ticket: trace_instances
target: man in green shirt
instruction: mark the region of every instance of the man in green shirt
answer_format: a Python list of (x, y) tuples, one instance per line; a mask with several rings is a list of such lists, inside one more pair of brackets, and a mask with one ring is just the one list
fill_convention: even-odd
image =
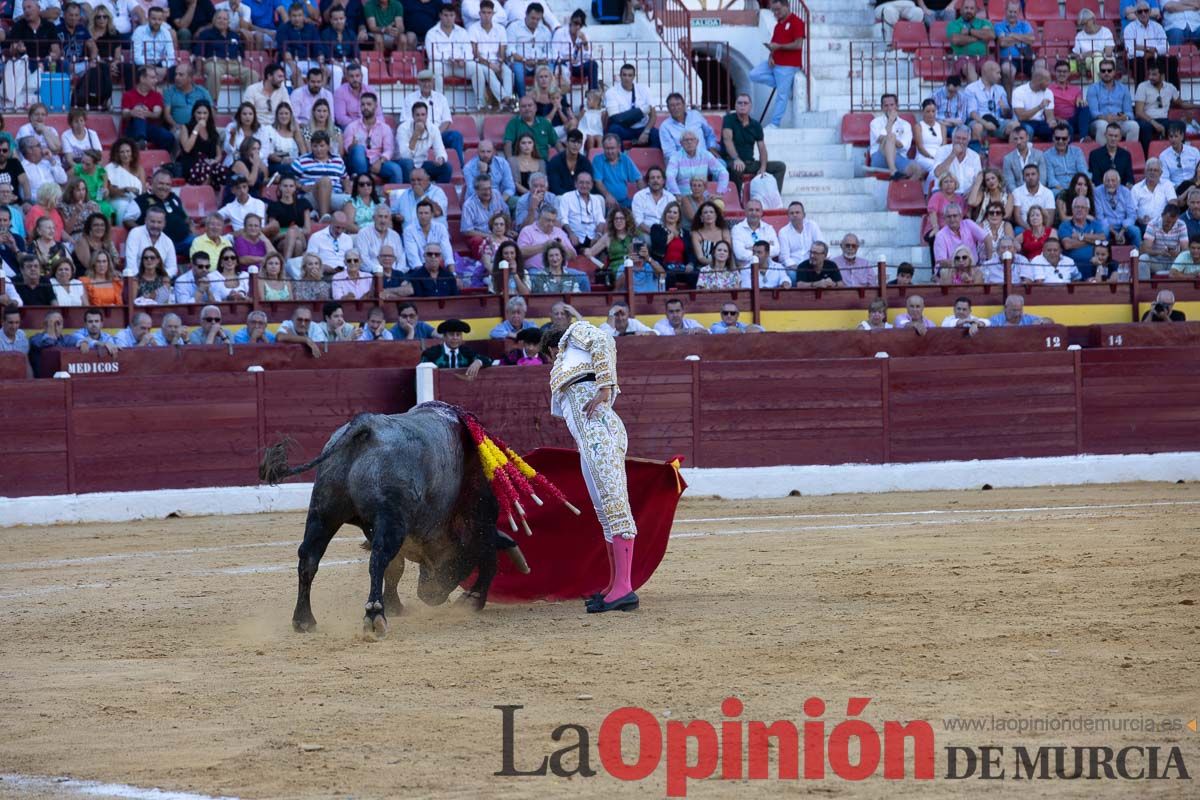
[[(403, 7), (400, 0), (367, 0), (363, 7), (363, 14), (369, 34), (375, 42), (375, 49), (380, 52), (391, 51), (405, 41), (405, 31), (403, 17)], [(416, 42), (415, 37), (411, 37), (410, 45), (415, 46)]]
[(976, 0), (963, 0), (959, 13), (959, 18), (949, 23), (947, 31), (952, 53), (957, 56), (955, 66), (966, 82), (973, 82), (978, 79), (976, 67), (979, 59), (987, 54), (989, 43), (995, 39), (995, 34), (992, 24), (986, 19), (977, 17)]
[(750, 116), (751, 100), (749, 94), (739, 94), (735, 101), (735, 111), (725, 115), (722, 121), (722, 141), (726, 157), (726, 163), (732, 180), (740, 192), (744, 175), (748, 174), (752, 177), (769, 172), (776, 180), (781, 193), (786, 166), (783, 162), (769, 161), (761, 124)]
[(558, 139), (553, 127), (548, 120), (536, 114), (536, 104), (532, 95), (526, 95), (519, 100), (518, 115), (512, 118), (507, 125), (504, 134), (505, 151), (510, 158), (514, 155), (514, 143), (522, 134), (527, 133), (534, 139), (536, 149), (541, 159), (548, 160), (551, 148), (557, 147)]

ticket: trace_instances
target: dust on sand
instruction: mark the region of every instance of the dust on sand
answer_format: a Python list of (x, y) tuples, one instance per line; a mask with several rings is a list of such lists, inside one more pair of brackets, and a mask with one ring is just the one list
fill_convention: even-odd
[[(944, 774), (947, 744), (1181, 745), (1190, 772), (1200, 771), (1200, 735), (1191, 732), (957, 733), (943, 729), (945, 718), (1194, 718), (1199, 713), (1200, 565), (1195, 544), (1200, 491), (1193, 485), (1140, 484), (1111, 487), (797, 498), (774, 501), (684, 500), (671, 546), (637, 613), (587, 616), (581, 603), (490, 606), (479, 616), (454, 607), (426, 608), (415, 600), (415, 569), (400, 588), (409, 613), (393, 620), (390, 639), (372, 645), (359, 637), (367, 573), (355, 528), (334, 539), (313, 587), (317, 632), (299, 636), (289, 628), (302, 514), (285, 514), (5, 530), (0, 563), (0, 687), (0, 773), (60, 775), (247, 798), (633, 796), (664, 793), (664, 767), (639, 784), (609, 778), (501, 777), (501, 716), (494, 705), (517, 705), (516, 766), (528, 770), (557, 747), (549, 733), (563, 723), (581, 723), (591, 732), (591, 767), (600, 770), (595, 737), (606, 714), (625, 705), (647, 708), (661, 721), (721, 720), (720, 701), (734, 694), (747, 705), (742, 719), (804, 721), (802, 702), (813, 695), (826, 701), (828, 729), (844, 718), (848, 696), (873, 698), (862, 717), (880, 729), (884, 720), (929, 719), (937, 738), (937, 774)], [(821, 781), (692, 781), (688, 796), (699, 798), (811, 793), (838, 797), (948, 797), (975, 791), (1038, 797), (1196, 796), (1191, 781), (847, 781), (832, 777)], [(0, 782), (2, 796), (44, 796), (33, 789)]]

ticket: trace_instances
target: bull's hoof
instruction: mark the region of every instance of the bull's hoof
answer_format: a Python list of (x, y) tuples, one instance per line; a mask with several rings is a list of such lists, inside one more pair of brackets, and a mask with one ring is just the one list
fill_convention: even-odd
[(366, 640), (371, 641), (378, 641), (386, 638), (388, 629), (386, 618), (381, 614), (373, 617), (370, 615), (365, 616), (363, 622), (363, 635)]
[(486, 595), (475, 591), (466, 591), (457, 599), (456, 604), (460, 606), (469, 606), (476, 611), (480, 611), (486, 606)]
[(385, 596), (384, 603), (385, 612), (387, 616), (398, 616), (404, 613), (405, 607), (398, 596)]
[(367, 640), (377, 641), (386, 637), (387, 633), (387, 623), (383, 603), (376, 601), (366, 603), (366, 612), (363, 622), (363, 635)]
[(294, 617), (292, 622), (294, 631), (301, 633), (307, 633), (315, 630), (317, 623), (314, 617), (310, 616), (306, 617)]

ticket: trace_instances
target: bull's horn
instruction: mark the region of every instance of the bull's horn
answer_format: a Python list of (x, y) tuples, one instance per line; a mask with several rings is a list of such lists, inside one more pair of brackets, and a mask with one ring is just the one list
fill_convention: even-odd
[(514, 546), (508, 548), (503, 551), (506, 556), (514, 567), (522, 574), (529, 574), (531, 570), (520, 548), (514, 544)]

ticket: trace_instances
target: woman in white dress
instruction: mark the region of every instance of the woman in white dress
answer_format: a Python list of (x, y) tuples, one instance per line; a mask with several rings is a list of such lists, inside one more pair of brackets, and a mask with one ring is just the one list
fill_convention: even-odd
[(242, 143), (249, 138), (257, 139), (260, 143), (264, 152), (270, 152), (272, 142), (271, 127), (260, 125), (255, 107), (252, 103), (244, 102), (239, 105), (233, 120), (226, 128), (224, 145), (225, 159), (225, 166), (231, 168), (239, 153)]
[(135, 219), (140, 215), (135, 198), (146, 191), (145, 173), (139, 162), (139, 151), (133, 140), (128, 138), (122, 138), (114, 142), (110, 151), (110, 161), (105, 168), (112, 194), (108, 199), (114, 208), (117, 225), (128, 219)]
[(913, 126), (915, 153), (915, 160), (926, 173), (932, 173), (935, 167), (934, 155), (947, 139), (944, 125), (937, 118), (937, 111), (936, 104), (933, 99), (928, 98), (923, 101), (921, 109), (921, 119), (917, 125)]
[(298, 161), (304, 141), (299, 126), (295, 121), (291, 106), (287, 103), (281, 103), (275, 110), (273, 125), (266, 130), (271, 146), (264, 146), (263, 152), (266, 156), (270, 174), (282, 173), (295, 176), (294, 164)]
[[(250, 300), (248, 273), (238, 273), (236, 253), (232, 247), (222, 248), (218, 262), (218, 267), (210, 272), (208, 276), (208, 290), (207, 295), (210, 302), (217, 303)], [(228, 259), (226, 255), (233, 255), (234, 259)]]
[(55, 297), (53, 305), (63, 307), (80, 307), (86, 304), (86, 290), (84, 284), (74, 277), (73, 265), (69, 258), (58, 262), (50, 282)]
[(99, 152), (103, 150), (97, 132), (87, 128), (87, 110), (80, 108), (73, 108), (68, 114), (68, 127), (61, 135), (62, 153), (69, 169), (81, 161), (84, 153), (90, 151)]

